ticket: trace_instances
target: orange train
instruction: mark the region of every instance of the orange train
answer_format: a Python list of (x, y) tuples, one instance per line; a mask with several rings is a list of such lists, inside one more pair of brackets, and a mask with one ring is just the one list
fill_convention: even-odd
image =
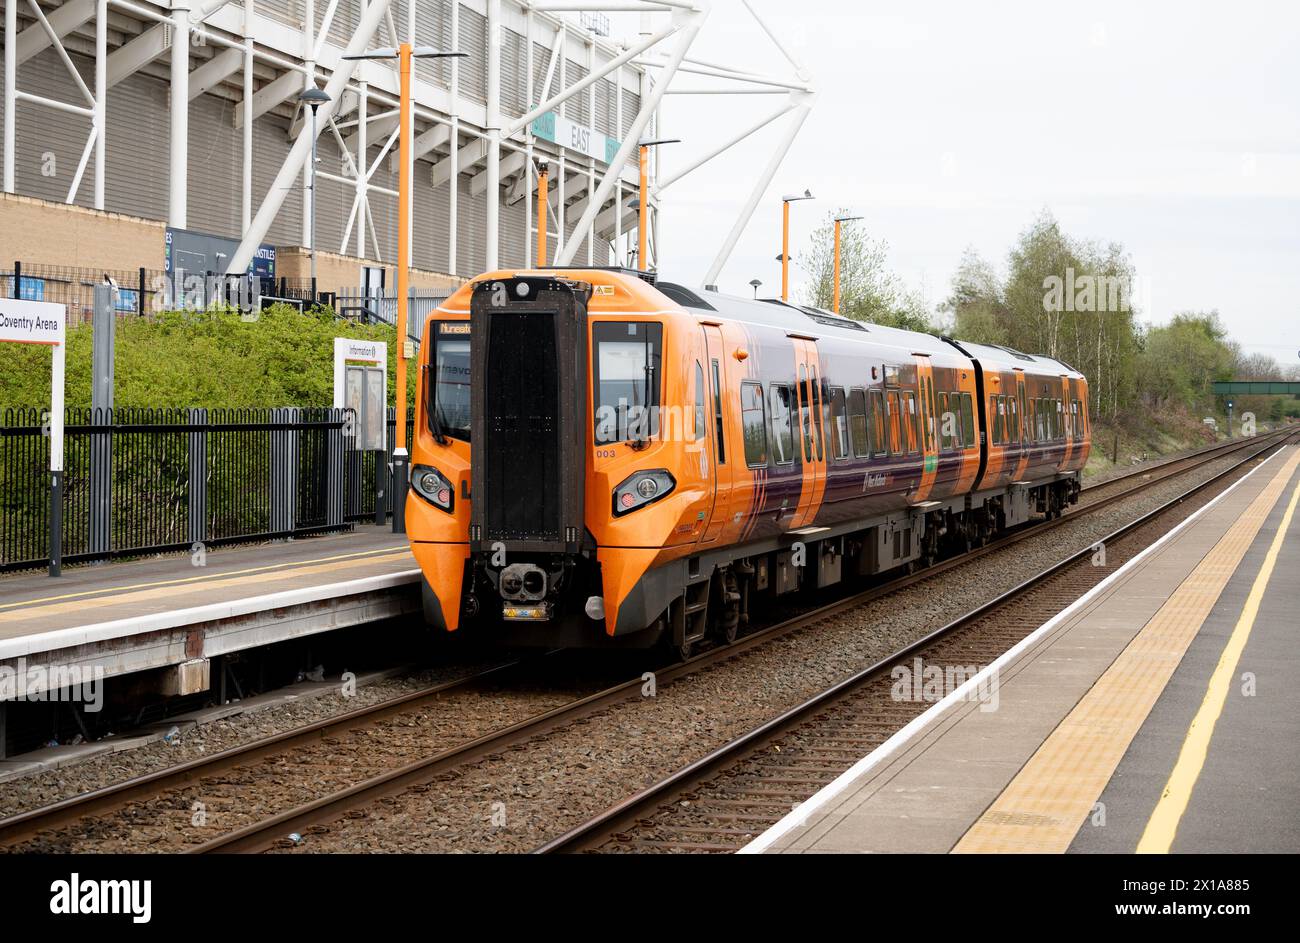
[(430, 316), (422, 349), (405, 525), (423, 575), (425, 619), (440, 631), (472, 628), (513, 644), (596, 646), (668, 644), (685, 653), (707, 636), (729, 641), (763, 599), (931, 562), (942, 552), (968, 548), (1038, 515), (1050, 517), (1076, 501), (1091, 439), (1086, 378), (1067, 365), (1045, 357), (849, 320), (815, 308), (694, 291), (638, 272), (614, 269), (541, 269), (488, 273), (463, 286)]

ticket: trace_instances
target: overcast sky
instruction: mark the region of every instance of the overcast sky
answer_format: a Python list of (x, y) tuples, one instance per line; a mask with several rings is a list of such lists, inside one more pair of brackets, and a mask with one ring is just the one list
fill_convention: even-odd
[[(750, 278), (763, 279), (762, 294), (779, 292), (780, 194), (810, 188), (818, 201), (793, 205), (793, 244), (798, 250), (826, 211), (841, 205), (863, 215), (870, 235), (888, 241), (892, 267), (934, 305), (946, 298), (953, 272), (968, 244), (1005, 271), (1008, 248), (1043, 208), (1049, 208), (1072, 237), (1122, 242), (1138, 268), (1141, 319), (1160, 323), (1178, 311), (1217, 309), (1234, 337), (1250, 350), (1269, 353), (1288, 366), (1300, 361), (1300, 5), (1290, 2), (1050, 2), (822, 0), (752, 0), (809, 71), (818, 93), (813, 110), (719, 281), (722, 290), (748, 294)], [(664, 191), (662, 273), (698, 285), (777, 138), (771, 127)], [(668, 96), (663, 131), (684, 141), (665, 150), (666, 172), (775, 107), (773, 96)], [(760, 71), (788, 74), (789, 67), (737, 0), (713, 0), (713, 11), (691, 55)], [(705, 79), (679, 74), (675, 87), (700, 87)]]

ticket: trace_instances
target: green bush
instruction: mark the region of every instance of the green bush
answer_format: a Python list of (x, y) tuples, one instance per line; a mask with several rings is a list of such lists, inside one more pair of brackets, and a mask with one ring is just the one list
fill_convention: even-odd
[[(389, 404), (395, 404), (395, 332), (391, 327), (363, 325), (338, 319), (328, 306), (300, 314), (293, 306), (278, 304), (261, 313), (256, 321), (244, 321), (236, 310), (169, 311), (146, 317), (118, 317), (115, 353), (115, 407), (210, 407), (328, 406), (332, 404), (334, 337), (388, 342)], [(46, 347), (0, 343), (0, 415), (6, 407), (44, 407), (49, 403), (51, 358)], [(93, 328), (87, 321), (68, 330), (65, 396), (68, 406), (90, 407)], [(413, 402), (416, 368), (413, 360), (408, 371), (408, 403)]]

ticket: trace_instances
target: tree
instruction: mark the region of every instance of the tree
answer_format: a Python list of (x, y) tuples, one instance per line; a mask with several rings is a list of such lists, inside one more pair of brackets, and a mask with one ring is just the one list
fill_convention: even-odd
[(976, 343), (1008, 345), (1007, 331), (1009, 319), (1002, 282), (993, 267), (979, 255), (973, 247), (967, 247), (953, 281), (950, 296), (939, 308), (952, 314), (953, 320), (953, 333), (956, 337)]
[[(921, 293), (908, 287), (887, 265), (887, 243), (870, 238), (861, 222), (842, 226), (840, 271), (841, 293), (840, 314), (856, 320), (927, 332), (935, 329)], [(830, 212), (812, 235), (808, 250), (799, 261), (800, 267), (812, 277), (802, 293), (803, 302), (831, 311), (834, 297), (834, 218), (848, 213), (842, 208)]]

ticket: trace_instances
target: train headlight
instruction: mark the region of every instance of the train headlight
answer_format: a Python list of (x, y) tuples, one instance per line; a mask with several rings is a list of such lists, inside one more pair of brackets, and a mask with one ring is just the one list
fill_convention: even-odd
[(454, 502), (454, 488), (451, 482), (436, 469), (429, 466), (417, 465), (412, 469), (411, 484), (417, 493), (432, 504), (449, 513), (453, 512)]
[(666, 469), (637, 471), (618, 485), (613, 494), (613, 512), (615, 516), (620, 516), (656, 501), (669, 494), (675, 487), (675, 479)]

